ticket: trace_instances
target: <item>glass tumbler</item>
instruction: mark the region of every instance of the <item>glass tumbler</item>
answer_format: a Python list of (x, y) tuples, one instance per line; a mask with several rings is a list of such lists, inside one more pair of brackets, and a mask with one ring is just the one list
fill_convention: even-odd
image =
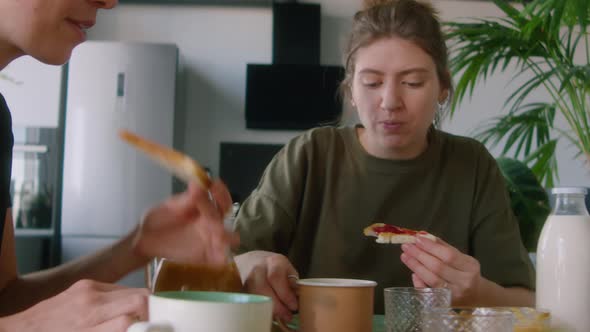
[(422, 331), (423, 321), (423, 315), (427, 309), (438, 307), (449, 307), (451, 302), (451, 293), (449, 288), (424, 288), (402, 287), (384, 288), (385, 312), (385, 324), (387, 332), (407, 332)]
[(479, 307), (469, 308), (434, 308), (426, 312), (424, 316), (424, 327), (423, 332), (455, 332), (459, 331), (464, 332), (513, 332), (515, 321), (515, 315), (509, 310), (498, 308), (491, 308)]

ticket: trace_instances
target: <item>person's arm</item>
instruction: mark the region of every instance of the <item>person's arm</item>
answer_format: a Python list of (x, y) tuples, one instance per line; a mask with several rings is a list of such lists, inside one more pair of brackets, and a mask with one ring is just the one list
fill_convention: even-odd
[(480, 264), (474, 257), (465, 254), (440, 239), (433, 240), (418, 237), (416, 244), (403, 244), (401, 259), (410, 269), (413, 273), (412, 278), (415, 287), (441, 287), (450, 288), (452, 295), (452, 305), (457, 306), (534, 306), (534, 292), (522, 287), (504, 287), (485, 278), (481, 275)]
[(481, 280), (479, 301), (477, 303), (478, 306), (516, 306), (535, 307), (535, 292), (522, 287), (503, 287), (495, 283), (484, 278)]
[[(14, 230), (11, 209), (8, 209), (6, 214), (0, 259), (0, 331), (5, 332), (14, 331), (27, 332), (32, 331), (81, 331), (91, 327), (97, 332), (125, 331), (134, 321), (147, 319), (147, 299), (148, 291), (144, 289), (128, 289), (115, 285), (99, 283), (88, 280), (81, 280), (62, 292), (73, 280), (67, 280), (67, 276), (77, 264), (73, 264), (68, 268), (59, 268), (48, 272), (44, 272), (21, 278), (18, 276), (16, 264)], [(58, 296), (50, 297), (59, 292)], [(32, 306), (26, 310), (20, 310)]]
[(0, 315), (4, 315), (7, 312), (5, 308), (8, 304), (9, 301), (5, 301), (5, 293), (11, 283), (15, 282), (18, 278), (15, 249), (14, 230), (12, 215), (12, 209), (8, 208), (6, 211), (3, 234), (2, 243), (0, 250)]
[(295, 291), (295, 286), (293, 276), (298, 277), (298, 273), (289, 260), (283, 255), (267, 251), (255, 250), (236, 256), (235, 260), (241, 275), (243, 282), (245, 291), (249, 293), (264, 295), (272, 298), (273, 302), (273, 317), (283, 322), (289, 322), (292, 318), (292, 311), (296, 311), (298, 307), (298, 303)]
[(0, 316), (16, 313), (33, 305), (42, 300), (58, 294), (69, 287), (75, 282), (81, 279), (93, 279), (105, 282), (115, 282), (129, 272), (147, 263), (147, 258), (134, 253), (132, 241), (135, 231), (116, 243), (93, 254), (54, 268), (18, 277), (16, 263), (14, 229), (11, 211), (7, 211), (0, 255)]
[(219, 181), (215, 181), (210, 190), (216, 201), (216, 206), (210, 199), (207, 191), (195, 185), (191, 185), (187, 191), (173, 197), (149, 210), (138, 227), (128, 235), (113, 245), (90, 255), (60, 266), (47, 270), (20, 277), (16, 274), (16, 263), (14, 245), (14, 235), (11, 217), (6, 223), (0, 264), (2, 277), (0, 285), (0, 315), (14, 313), (29, 307), (42, 300), (57, 294), (69, 287), (75, 282), (82, 279), (90, 279), (106, 283), (117, 281), (126, 274), (144, 265), (153, 257), (158, 256), (165, 257), (188, 263), (199, 263), (222, 264), (226, 259), (226, 249), (229, 244), (236, 244), (237, 238), (223, 229), (222, 216), (231, 206), (231, 199), (224, 185)]

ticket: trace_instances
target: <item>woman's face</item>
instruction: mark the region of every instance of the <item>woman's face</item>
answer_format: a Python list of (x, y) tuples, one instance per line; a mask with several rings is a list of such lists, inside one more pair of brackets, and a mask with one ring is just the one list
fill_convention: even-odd
[(352, 81), (352, 101), (357, 110), (364, 129), (360, 131), (360, 141), (369, 154), (385, 159), (411, 159), (416, 157), (427, 148), (427, 131), (433, 122), (438, 102), (442, 102), (448, 93), (446, 89), (442, 88), (437, 73), (435, 64), (430, 56), (413, 42), (397, 37), (381, 38), (357, 51), (354, 75)]
[(85, 30), (95, 25), (97, 10), (101, 8), (110, 9), (116, 5), (117, 0), (0, 0), (0, 56), (5, 57), (2, 61), (7, 62), (18, 56), (28, 54), (44, 62), (52, 64), (62, 64), (68, 60), (74, 47), (85, 40)]

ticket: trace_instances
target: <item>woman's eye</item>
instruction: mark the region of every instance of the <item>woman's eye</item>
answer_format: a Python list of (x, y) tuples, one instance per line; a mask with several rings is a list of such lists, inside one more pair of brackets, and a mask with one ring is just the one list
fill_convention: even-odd
[(424, 82), (416, 81), (405, 81), (401, 83), (404, 84), (412, 88), (417, 88), (423, 86)]
[(363, 84), (365, 87), (374, 88), (379, 86), (380, 84), (380, 82), (376, 81), (366, 81), (364, 82), (363, 83)]

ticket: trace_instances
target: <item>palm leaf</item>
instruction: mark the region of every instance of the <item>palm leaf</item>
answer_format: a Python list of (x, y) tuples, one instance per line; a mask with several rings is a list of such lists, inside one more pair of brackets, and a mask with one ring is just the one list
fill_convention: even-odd
[(574, 79), (576, 84), (579, 82), (579, 86), (575, 86), (575, 88), (582, 88), (590, 86), (590, 64), (586, 65), (563, 65), (556, 67), (556, 71), (561, 75), (561, 84), (559, 88), (559, 92), (562, 92), (567, 86), (572, 84)]
[(549, 57), (547, 49), (536, 40), (524, 37), (515, 30), (504, 24), (491, 20), (480, 20), (476, 23), (447, 23), (450, 31), (447, 36), (451, 41), (451, 50), (455, 54), (450, 63), (451, 71), (456, 74), (462, 72), (455, 89), (456, 97), (451, 106), (451, 114), (453, 114), (457, 106), (467, 95), (472, 96), (475, 87), (480, 79), (484, 80), (490, 75), (499, 70), (498, 64), (502, 63), (501, 71), (505, 70), (509, 63), (513, 60), (520, 60), (532, 57)]
[(494, 0), (495, 5), (503, 11), (506, 15), (512, 19), (512, 20), (517, 22), (521, 20), (521, 14), (519, 10), (518, 10), (514, 7), (508, 2), (504, 0)]
[[(539, 75), (535, 75), (515, 90), (506, 100), (505, 105), (512, 105), (510, 108), (510, 112), (513, 112), (521, 107), (522, 104), (531, 92), (535, 90), (541, 86), (548, 83), (549, 80), (558, 74), (558, 70), (553, 69), (543, 73)], [(526, 69), (520, 72), (525, 73)]]
[(554, 105), (546, 103), (532, 103), (523, 106), (507, 116), (500, 116), (492, 119), (477, 127), (474, 132), (474, 136), (480, 140), (485, 144), (494, 147), (501, 143), (505, 144), (502, 151), (503, 155), (509, 154), (516, 158), (527, 158), (531, 156), (535, 156), (527, 162), (533, 169), (536, 176), (547, 184), (552, 183), (557, 173), (552, 169), (553, 161), (547, 159), (548, 148), (546, 147), (539, 152), (539, 147), (543, 147), (553, 141), (551, 135), (556, 110)]
[[(496, 117), (484, 123), (484, 125), (476, 128), (474, 135), (485, 143), (494, 137), (501, 139), (511, 131), (523, 128), (528, 132), (538, 132), (536, 139), (541, 144), (547, 142), (550, 138), (549, 129), (552, 128), (555, 115), (555, 109), (554, 105), (546, 103), (532, 103), (523, 106), (514, 112), (512, 112), (507, 116), (502, 116)], [(531, 150), (526, 150), (524, 154), (528, 154)], [(506, 151), (510, 149), (510, 145)]]
[(546, 187), (553, 187), (557, 178), (558, 170), (557, 161), (555, 155), (555, 151), (557, 144), (557, 140), (553, 139), (539, 146), (536, 151), (527, 156), (523, 161), (528, 165), (530, 165), (531, 169), (539, 178), (539, 180), (543, 182)]

